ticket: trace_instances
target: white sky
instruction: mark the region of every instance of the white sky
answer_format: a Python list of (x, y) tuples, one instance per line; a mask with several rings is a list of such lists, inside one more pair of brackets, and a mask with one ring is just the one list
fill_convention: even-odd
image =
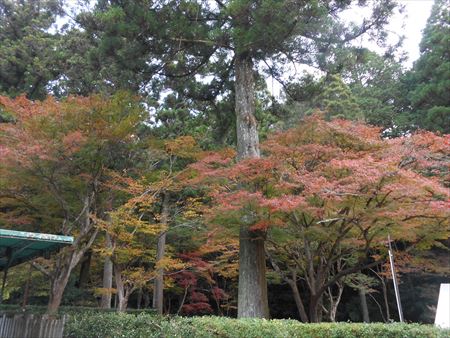
[[(386, 28), (389, 33), (388, 43), (394, 44), (398, 41), (400, 36), (404, 36), (403, 44), (400, 51), (405, 52), (408, 57), (404, 64), (405, 68), (411, 68), (413, 64), (420, 56), (420, 50), (419, 46), (422, 36), (422, 32), (430, 15), (434, 0), (396, 0), (403, 8), (401, 14), (397, 8)], [(361, 23), (364, 18), (370, 16), (370, 8), (365, 8), (361, 9), (355, 8), (350, 8), (341, 14), (344, 19), (358, 23)], [(359, 40), (354, 42), (356, 45), (368, 48), (382, 54), (383, 50), (374, 43), (368, 40), (367, 36), (363, 36)], [(281, 85), (269, 76), (266, 81), (269, 91), (276, 97), (280, 97), (282, 92)], [(286, 79), (290, 76), (298, 77), (304, 71), (316, 73), (317, 75), (317, 70), (309, 67), (300, 65), (294, 69), (282, 78)], [(378, 0), (369, 0), (373, 2)]]
[(396, 13), (392, 18), (388, 26), (388, 30), (397, 33), (405, 35), (405, 38), (402, 49), (407, 52), (409, 57), (406, 66), (410, 68), (413, 62), (418, 59), (420, 53), (419, 50), (419, 46), (422, 36), (422, 31), (425, 27), (427, 20), (430, 15), (434, 0), (398, 0), (398, 2), (406, 8), (402, 14)]

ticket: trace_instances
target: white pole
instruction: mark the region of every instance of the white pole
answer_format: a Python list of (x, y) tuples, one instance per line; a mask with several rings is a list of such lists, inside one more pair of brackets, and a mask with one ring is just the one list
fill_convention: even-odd
[(388, 234), (389, 251), (389, 255), (391, 271), (392, 275), (395, 293), (397, 306), (399, 315), (400, 322), (404, 322), (403, 314), (402, 309), (400, 297), (397, 280), (394, 264), (394, 258), (391, 243), (390, 235)]

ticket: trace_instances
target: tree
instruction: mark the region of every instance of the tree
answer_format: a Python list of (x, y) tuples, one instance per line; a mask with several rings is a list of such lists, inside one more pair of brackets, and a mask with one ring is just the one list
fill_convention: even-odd
[(58, 309), (64, 291), (72, 271), (95, 240), (99, 230), (96, 226), (96, 218), (101, 219), (109, 209), (109, 189), (105, 184), (108, 180), (107, 169), (124, 172), (136, 158), (133, 148), (136, 144), (134, 130), (144, 117), (142, 108), (136, 100), (126, 93), (119, 93), (107, 100), (97, 96), (85, 98), (70, 97), (62, 101), (57, 101), (51, 97), (41, 102), (28, 100), (21, 96), (14, 100), (4, 97), (0, 97), (2, 107), (14, 115), (14, 122), (1, 125), (1, 150), (3, 160), (0, 167), (2, 177), (0, 187), (1, 222), (10, 225), (19, 225), (23, 228), (75, 236), (73, 245), (61, 251), (47, 269), (42, 266), (40, 270), (48, 276), (51, 284), (48, 310), (53, 313)]
[(113, 185), (124, 184), (127, 186), (120, 188), (130, 195), (131, 192), (134, 196), (130, 198), (121, 206), (110, 213), (110, 222), (102, 222), (102, 227), (109, 235), (111, 242), (111, 246), (101, 249), (102, 254), (109, 257), (113, 263), (114, 277), (118, 299), (118, 305), (117, 309), (121, 312), (127, 309), (128, 301), (131, 294), (138, 289), (143, 287), (151, 280), (155, 277), (155, 268), (147, 263), (155, 260), (155, 253), (154, 246), (157, 241), (157, 236), (161, 229), (165, 224), (158, 223), (150, 216), (145, 214), (151, 204), (154, 203), (155, 197), (147, 192), (145, 187), (141, 183), (130, 178), (123, 179), (117, 176), (116, 180), (112, 179)]
[(406, 95), (407, 95), (406, 89), (401, 82), (404, 72), (401, 62), (395, 59), (395, 57), (389, 54), (381, 56), (374, 52), (366, 50), (362, 50), (360, 54), (358, 61), (351, 66), (343, 70), (342, 77), (347, 83), (359, 106), (364, 115), (364, 119), (369, 124), (386, 128), (404, 127), (404, 123), (401, 120), (401, 115), (407, 105)]
[(363, 120), (363, 114), (355, 98), (350, 89), (342, 80), (340, 76), (336, 75), (331, 75), (322, 79), (320, 86), (322, 87), (322, 91), (316, 99), (316, 107), (325, 112), (325, 116), (327, 119), (336, 118), (343, 118), (353, 120)]
[(450, 89), (450, 85), (448, 79), (450, 75), (450, 50), (448, 38), (450, 31), (450, 17), (447, 2), (442, 0), (436, 0), (433, 6), (431, 14), (427, 22), (420, 45), (421, 55), (414, 65), (411, 73), (406, 80), (411, 86), (411, 91), (409, 97), (411, 104), (410, 120), (418, 127), (445, 133), (449, 133), (450, 99), (448, 93)]
[[(191, 167), (198, 175), (192, 182), (206, 183), (211, 189), (216, 205), (210, 212), (210, 222), (232, 229), (241, 226), (244, 219), (250, 231), (267, 234), (270, 245), (269, 253), (274, 267), (293, 289), (301, 318), (306, 321), (316, 322), (321, 318), (323, 295), (338, 283), (342, 283), (357, 272), (378, 265), (386, 259), (386, 240), (388, 232), (396, 240), (403, 243), (405, 253), (418, 257), (418, 251), (431, 248), (449, 237), (445, 205), (449, 195), (444, 183), (446, 138), (429, 133), (418, 134), (408, 139), (385, 140), (380, 138), (379, 129), (344, 120), (324, 121), (315, 116), (305, 119), (300, 127), (275, 135), (261, 146), (266, 156), (234, 163), (232, 152), (212, 153)], [(298, 278), (303, 278), (308, 292), (308, 312), (298, 288)]]
[(30, 1), (24, 0), (17, 1), (3, 0), (0, 3), (0, 43), (2, 47), (0, 51), (0, 94), (16, 97), (23, 94), (32, 99), (43, 99), (47, 94), (47, 86), (49, 82), (57, 78), (60, 71), (59, 66), (59, 42), (60, 36), (56, 33), (49, 33), (50, 29), (55, 22), (58, 16), (62, 15), (62, 0), (34, 0)]

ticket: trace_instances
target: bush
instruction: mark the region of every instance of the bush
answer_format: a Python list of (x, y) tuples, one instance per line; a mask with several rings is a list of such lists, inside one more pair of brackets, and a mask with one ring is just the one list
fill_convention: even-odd
[(115, 313), (102, 313), (94, 314), (83, 314), (71, 315), (65, 330), (65, 336), (74, 338), (125, 337), (135, 338), (140, 337), (180, 337), (184, 338), (235, 337), (255, 338), (296, 337), (315, 338), (320, 337), (335, 338), (362, 337), (366, 338), (373, 337), (393, 338), (412, 337), (450, 337), (450, 330), (442, 330), (430, 325), (410, 324), (390, 324), (376, 323), (372, 324), (356, 323), (336, 323), (304, 324), (294, 320), (235, 319), (220, 317), (163, 317), (144, 314), (139, 315)]
[[(15, 314), (32, 314), (41, 315), (47, 313), (47, 306), (41, 305), (28, 305), (24, 308), (18, 305), (6, 304), (0, 304), (0, 314), (14, 315)], [(68, 306), (60, 306), (58, 311), (58, 315), (87, 314), (87, 313), (97, 315), (101, 313), (115, 313), (118, 311), (114, 308), (106, 309), (96, 307)], [(148, 308), (144, 309), (127, 309), (126, 313), (135, 314), (145, 313), (151, 315), (156, 313), (155, 309)]]

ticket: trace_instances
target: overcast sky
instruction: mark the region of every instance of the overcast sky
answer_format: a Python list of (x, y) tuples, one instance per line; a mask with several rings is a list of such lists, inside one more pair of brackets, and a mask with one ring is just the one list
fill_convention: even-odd
[(405, 10), (403, 14), (396, 14), (392, 19), (387, 29), (396, 32), (405, 34), (405, 40), (402, 48), (408, 53), (409, 57), (407, 64), (409, 68), (415, 60), (419, 57), (419, 46), (422, 35), (422, 31), (430, 14), (433, 3), (433, 0), (400, 0), (398, 2), (405, 6)]

